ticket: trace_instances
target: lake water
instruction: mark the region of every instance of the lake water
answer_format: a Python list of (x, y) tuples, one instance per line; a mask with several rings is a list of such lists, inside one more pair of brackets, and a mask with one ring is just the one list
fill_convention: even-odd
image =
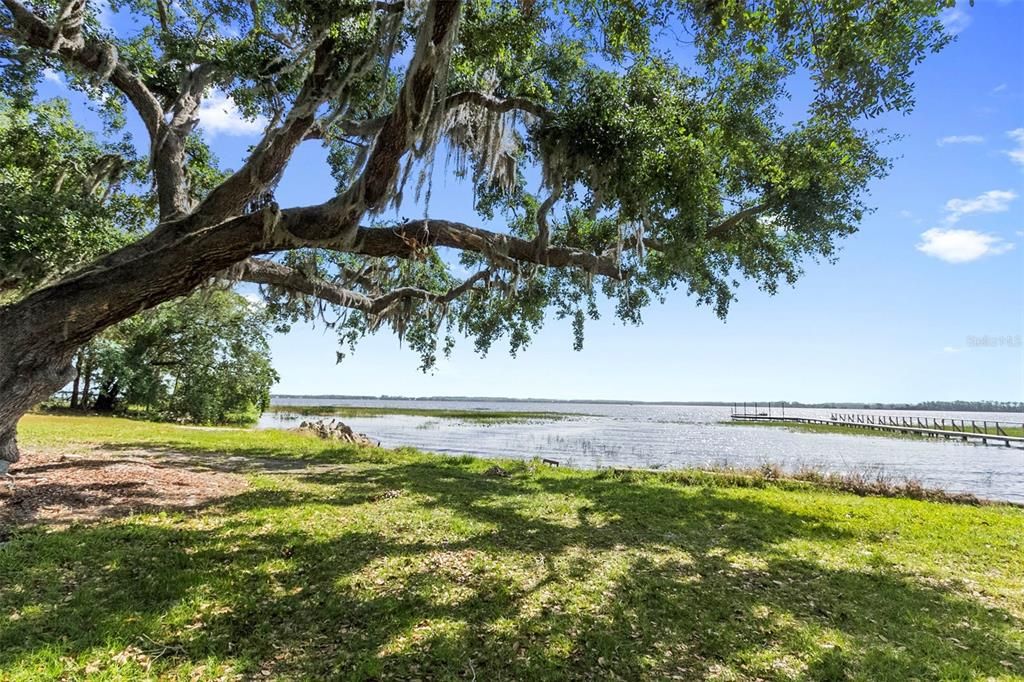
[[(608, 404), (524, 402), (298, 399), (278, 398), (274, 404), (329, 405), (442, 409), (583, 413), (566, 419), (492, 424), (413, 416), (345, 417), (346, 424), (389, 447), (410, 446), (441, 453), (528, 459), (543, 456), (577, 468), (626, 467), (666, 469), (708, 466), (755, 467), (768, 463), (790, 470), (806, 467), (832, 472), (862, 471), (918, 480), (929, 487), (1024, 503), (1024, 449), (976, 445), (959, 442), (797, 432), (782, 428), (727, 425), (731, 407), (640, 404)], [(842, 410), (856, 413), (1024, 422), (1020, 413), (978, 413)], [(266, 413), (259, 422), (262, 428), (292, 428), (300, 422), (296, 415)], [(787, 416), (829, 417), (832, 409), (786, 409)]]

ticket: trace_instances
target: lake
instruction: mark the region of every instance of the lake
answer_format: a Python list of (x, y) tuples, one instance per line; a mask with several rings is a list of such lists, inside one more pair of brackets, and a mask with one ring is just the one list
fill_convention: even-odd
[[(809, 467), (828, 472), (859, 471), (919, 480), (928, 487), (973, 494), (987, 498), (1024, 503), (1024, 450), (953, 442), (837, 434), (794, 432), (784, 428), (728, 425), (730, 407), (594, 403), (380, 400), (349, 400), (302, 398), (274, 398), (274, 405), (335, 405), (408, 408), (581, 413), (565, 419), (493, 424), (414, 416), (345, 417), (344, 422), (388, 447), (409, 446), (441, 453), (524, 459), (547, 457), (576, 468), (627, 467), (665, 469), (710, 466), (755, 467), (770, 463), (788, 470)], [(844, 412), (1016, 422), (1024, 421), (1020, 413), (976, 413), (907, 411), (840, 410)], [(293, 414), (267, 413), (259, 420), (262, 428), (294, 428), (302, 419)], [(786, 408), (787, 416), (829, 417), (832, 409)]]

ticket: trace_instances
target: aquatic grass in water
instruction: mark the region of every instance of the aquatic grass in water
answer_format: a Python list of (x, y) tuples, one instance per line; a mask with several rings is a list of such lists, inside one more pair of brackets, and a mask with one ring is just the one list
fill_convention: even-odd
[(487, 423), (509, 423), (538, 420), (551, 421), (564, 419), (582, 415), (570, 413), (531, 411), (472, 410), (389, 407), (374, 407), (327, 405), (273, 405), (268, 408), (268, 412), (280, 414), (284, 418), (293, 418), (292, 415), (307, 416), (360, 417), (377, 417), (390, 415), (417, 416), (464, 421)]

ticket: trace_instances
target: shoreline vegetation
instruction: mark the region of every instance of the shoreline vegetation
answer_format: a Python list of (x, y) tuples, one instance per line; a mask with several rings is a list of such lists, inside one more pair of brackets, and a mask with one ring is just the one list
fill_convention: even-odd
[[(272, 394), (271, 399), (301, 400), (305, 399), (346, 401), (361, 400), (437, 402), (533, 403), (595, 404), (604, 405), (647, 405), (733, 407), (744, 402), (704, 401), (659, 401), (580, 399), (520, 398), (485, 396), (427, 396), (355, 395), (324, 394), (316, 395), (292, 394)], [(823, 402), (819, 403), (803, 403), (796, 401), (774, 401), (746, 402), (748, 406), (770, 404), (774, 407), (819, 409), (853, 409), (974, 412), (999, 412), (1018, 415), (1024, 422), (1024, 401), (926, 401), (914, 403)]]
[(340, 405), (277, 405), (268, 406), (267, 412), (281, 414), (293, 414), (301, 417), (310, 416), (333, 417), (366, 417), (371, 418), (391, 415), (412, 416), (490, 423), (548, 420), (555, 421), (584, 415), (577, 413), (538, 411), (507, 411), (472, 409), (407, 408), (386, 406), (375, 406), (371, 407)]
[[(816, 424), (790, 421), (744, 420), (724, 420), (718, 423), (725, 425), (786, 428), (791, 431), (813, 433), (826, 433), (873, 436), (878, 437), (926, 440), (936, 440), (936, 437), (918, 433), (910, 432), (905, 433), (891, 430), (874, 429), (869, 426)], [(1024, 436), (1024, 428), (1003, 427), (1004, 435), (1019, 437)], [(944, 430), (953, 434), (962, 432), (950, 427), (940, 427), (934, 430)], [(990, 428), (987, 432), (997, 438), (994, 428)]]
[[(16, 680), (70, 678), (269, 679), (833, 679), (1016, 679), (1024, 675), (1024, 510), (1004, 503), (978, 506), (852, 494), (822, 484), (785, 479), (772, 469), (746, 473), (591, 471), (546, 467), (534, 462), (457, 457), (341, 444), (286, 431), (207, 430), (115, 418), (29, 415), (19, 424), (26, 458), (12, 469), (14, 486), (0, 502), (26, 508), (33, 483), (49, 497), (60, 491), (79, 508), (104, 500), (121, 513), (86, 523), (6, 524), (0, 542), (0, 618), (0, 678)], [(149, 480), (178, 473), (208, 482), (203, 507), (161, 507)], [(74, 488), (75, 473), (89, 472), (91, 482)], [(128, 480), (129, 466), (141, 471), (141, 480)]]

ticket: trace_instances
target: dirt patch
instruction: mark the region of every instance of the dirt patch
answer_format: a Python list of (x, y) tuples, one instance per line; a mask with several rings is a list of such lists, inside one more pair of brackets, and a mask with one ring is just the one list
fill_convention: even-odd
[(0, 478), (0, 529), (14, 525), (41, 523), (62, 526), (77, 522), (121, 517), (144, 511), (165, 510), (195, 510), (237, 494), (247, 488), (248, 482), (242, 475), (170, 462), (166, 457), (143, 458), (95, 450), (84, 454), (49, 452), (26, 453), (22, 461), (12, 467), (9, 475)]

